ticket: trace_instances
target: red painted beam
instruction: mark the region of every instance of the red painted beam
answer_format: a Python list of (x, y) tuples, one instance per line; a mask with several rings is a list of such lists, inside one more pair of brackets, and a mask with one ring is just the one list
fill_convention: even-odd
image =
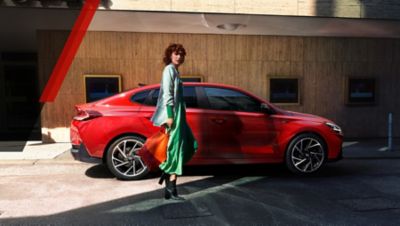
[(70, 67), (78, 49), (84, 37), (92, 19), (99, 5), (100, 0), (86, 0), (75, 23), (63, 49), (59, 58), (45, 87), (40, 98), (40, 102), (53, 102), (56, 97), (61, 86)]

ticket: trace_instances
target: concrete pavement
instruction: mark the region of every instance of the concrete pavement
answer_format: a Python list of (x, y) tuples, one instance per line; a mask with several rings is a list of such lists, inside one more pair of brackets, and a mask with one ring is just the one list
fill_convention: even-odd
[[(114, 178), (105, 166), (88, 164), (74, 161), (68, 150), (69, 144), (55, 144), (51, 145), (36, 143), (35, 147), (42, 147), (28, 150), (33, 153), (22, 153), (16, 159), (0, 160), (0, 225), (111, 225), (115, 224), (122, 225), (364, 225), (400, 225), (398, 214), (400, 210), (399, 163), (400, 152), (396, 145), (393, 152), (385, 152), (386, 142), (381, 139), (348, 141), (344, 142), (344, 160), (328, 165), (313, 177), (298, 177), (290, 173), (282, 167), (261, 165), (249, 166), (239, 166), (187, 167), (183, 176), (178, 179), (178, 190), (188, 200), (180, 204), (162, 200), (162, 186), (157, 184), (157, 174), (139, 181), (119, 181)], [(35, 152), (37, 157), (26, 158), (22, 156), (35, 156)]]
[(247, 225), (358, 225), (362, 226), (377, 225), (400, 225), (398, 215), (400, 211), (400, 166), (397, 159), (392, 158), (372, 159), (345, 159), (339, 162), (328, 164), (315, 175), (307, 177), (300, 177), (292, 174), (280, 166), (263, 165), (196, 167), (185, 167), (185, 174), (178, 179), (179, 193), (186, 198), (185, 202), (179, 203), (162, 200), (162, 186), (158, 185), (156, 175), (137, 181), (120, 181), (115, 179), (103, 165), (57, 163), (53, 164), (13, 165), (0, 165), (0, 225)]

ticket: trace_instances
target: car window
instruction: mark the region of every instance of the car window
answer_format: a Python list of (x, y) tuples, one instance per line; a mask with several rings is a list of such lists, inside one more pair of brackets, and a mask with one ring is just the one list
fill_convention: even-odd
[(131, 97), (131, 101), (139, 103), (144, 104), (145, 101), (151, 90), (145, 90), (147, 91), (143, 91), (135, 94)]
[(184, 87), (183, 90), (184, 100), (187, 108), (199, 108), (197, 98), (195, 90), (195, 87), (191, 86), (187, 86), (189, 87)]
[[(183, 89), (183, 93), (184, 99), (186, 106), (186, 108), (198, 108), (198, 103), (195, 90), (195, 87), (191, 86), (185, 87), (184, 85)], [(159, 94), (160, 89), (155, 89), (151, 96), (150, 100), (147, 102), (146, 103), (147, 105), (156, 106)]]
[(261, 103), (253, 98), (240, 92), (234, 90), (222, 88), (204, 87), (205, 94), (209, 102), (209, 109), (220, 110), (242, 111), (251, 112), (261, 112)]
[(160, 89), (155, 89), (151, 96), (150, 101), (149, 99), (148, 105), (152, 106), (156, 106), (159, 94)]

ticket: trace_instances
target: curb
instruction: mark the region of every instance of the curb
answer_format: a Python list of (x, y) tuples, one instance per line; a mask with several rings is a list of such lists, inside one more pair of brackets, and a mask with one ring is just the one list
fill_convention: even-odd
[(66, 160), (48, 159), (28, 159), (30, 160), (24, 159), (20, 159), (22, 160), (0, 160), (0, 165), (31, 165), (50, 164), (86, 164), (86, 163), (74, 160)]

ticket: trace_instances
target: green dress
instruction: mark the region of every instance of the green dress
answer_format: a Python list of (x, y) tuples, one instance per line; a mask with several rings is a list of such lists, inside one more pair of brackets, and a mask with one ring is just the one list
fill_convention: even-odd
[(167, 150), (167, 160), (159, 165), (160, 169), (169, 174), (173, 174), (182, 175), (182, 169), (183, 165), (189, 161), (193, 156), (197, 150), (198, 144), (193, 134), (191, 129), (187, 123), (186, 118), (186, 107), (183, 96), (183, 87), (182, 82), (179, 76), (176, 76), (178, 86), (175, 99), (174, 110), (175, 114), (173, 118), (173, 123), (170, 129), (168, 129), (170, 135)]

